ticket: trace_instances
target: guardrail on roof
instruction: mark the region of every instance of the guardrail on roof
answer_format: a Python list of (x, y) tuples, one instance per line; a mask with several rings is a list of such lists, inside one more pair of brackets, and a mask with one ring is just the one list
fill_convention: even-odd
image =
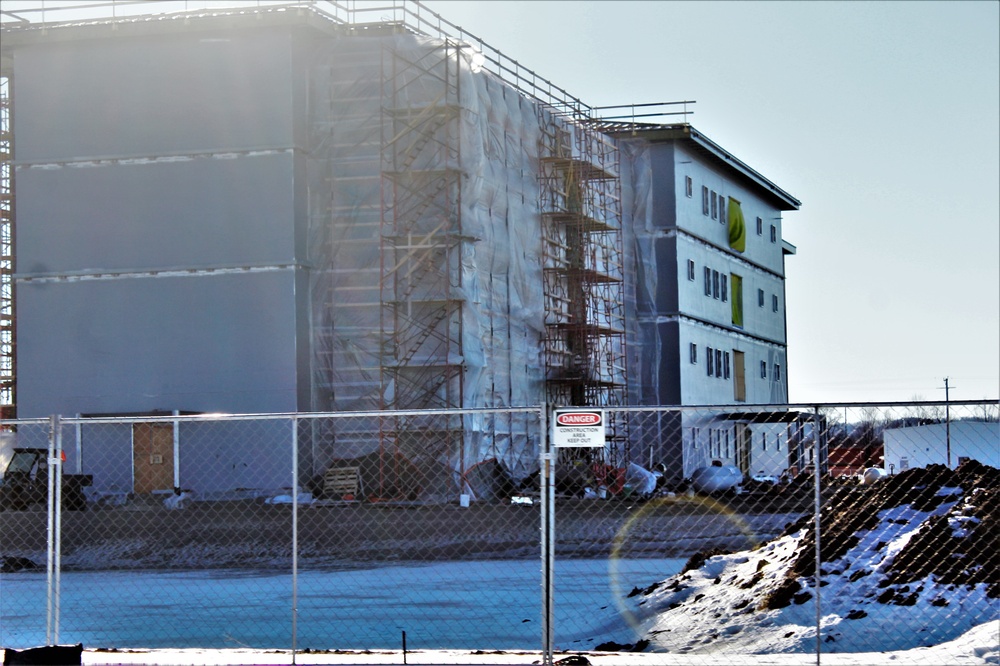
[[(298, 9), (312, 11), (336, 23), (359, 28), (374, 25), (395, 25), (429, 37), (463, 42), (476, 51), (472, 56), (482, 68), (492, 73), (519, 92), (536, 100), (577, 121), (601, 124), (608, 120), (619, 126), (622, 112), (631, 111), (628, 117), (633, 125), (640, 116), (652, 125), (659, 124), (651, 118), (679, 115), (666, 107), (675, 104), (684, 104), (685, 123), (690, 101), (680, 102), (633, 104), (610, 107), (594, 107), (466, 30), (433, 11), (417, 0), (54, 0), (4, 0), (0, 23), (5, 28), (16, 28), (146, 20), (152, 16), (165, 15), (213, 16), (252, 12), (282, 12)], [(613, 112), (617, 116), (611, 119), (601, 112)]]

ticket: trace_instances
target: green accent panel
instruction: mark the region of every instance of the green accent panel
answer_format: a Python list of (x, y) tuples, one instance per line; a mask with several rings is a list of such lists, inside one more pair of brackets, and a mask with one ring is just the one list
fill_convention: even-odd
[(732, 313), (732, 322), (734, 326), (743, 327), (743, 300), (742, 277), (735, 274), (730, 274), (730, 286), (731, 292), (730, 297)]
[(745, 251), (746, 239), (746, 228), (740, 202), (730, 197), (729, 199), (728, 214), (729, 244), (731, 248), (741, 253)]

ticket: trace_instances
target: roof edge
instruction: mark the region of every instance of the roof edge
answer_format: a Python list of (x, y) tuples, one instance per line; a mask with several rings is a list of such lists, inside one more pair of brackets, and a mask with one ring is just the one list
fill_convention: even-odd
[(684, 124), (648, 126), (633, 126), (626, 129), (616, 130), (605, 128), (606, 133), (618, 139), (641, 138), (651, 143), (684, 140), (692, 142), (715, 159), (748, 179), (769, 193), (779, 204), (779, 209), (785, 211), (800, 210), (801, 201), (777, 185), (689, 124)]

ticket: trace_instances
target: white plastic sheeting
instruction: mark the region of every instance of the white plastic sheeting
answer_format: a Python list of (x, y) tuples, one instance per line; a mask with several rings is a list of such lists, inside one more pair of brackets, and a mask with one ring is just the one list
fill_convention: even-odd
[[(393, 106), (418, 109), (433, 103), (442, 92), (440, 72), (425, 64), (444, 57), (443, 41), (408, 34), (378, 37), (352, 37), (325, 42), (313, 56), (309, 110), (311, 152), (307, 159), (309, 174), (309, 249), (313, 270), (313, 401), (315, 410), (362, 411), (379, 409), (396, 388), (383, 385), (380, 371), (382, 336), (379, 317), (386, 292), (380, 289), (380, 241), (385, 200), (380, 148), (386, 140), (385, 104), (391, 90)], [(427, 170), (457, 167), (462, 173), (457, 201), (463, 241), (457, 273), (451, 276), (452, 294), (461, 299), (461, 335), (452, 348), (462, 356), (448, 359), (463, 364), (462, 408), (536, 406), (546, 401), (540, 350), (544, 314), (538, 181), (540, 120), (552, 113), (475, 66), (473, 49), (460, 49), (447, 66), (458, 65), (458, 164), (428, 163), (428, 150), (412, 168)], [(464, 415), (465, 450), (450, 452), (456, 469), (495, 457), (519, 480), (537, 466), (537, 442), (525, 426), (494, 415)], [(421, 63), (393, 82), (388, 72), (390, 65), (408, 62)], [(377, 433), (350, 436), (377, 447)]]

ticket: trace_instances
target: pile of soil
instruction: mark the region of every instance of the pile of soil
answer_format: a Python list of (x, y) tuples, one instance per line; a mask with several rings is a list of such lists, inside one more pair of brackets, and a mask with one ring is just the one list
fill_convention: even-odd
[(828, 650), (845, 652), (908, 649), (914, 640), (926, 646), (951, 640), (972, 627), (998, 619), (1000, 591), (1000, 470), (971, 460), (952, 470), (940, 464), (907, 470), (868, 486), (841, 487), (828, 497), (820, 510), (820, 566), (817, 572), (815, 516), (805, 516), (788, 527), (783, 534), (753, 550), (734, 553), (708, 552), (693, 556), (680, 574), (631, 593), (633, 624), (643, 638), (640, 642), (659, 651), (700, 652), (722, 640), (738, 643), (743, 651), (807, 651), (815, 639), (816, 601), (822, 606), (824, 645)]
[[(1000, 486), (1000, 470), (972, 460), (961, 465), (954, 471), (942, 465), (909, 469), (873, 485), (841, 488), (823, 505), (820, 516), (820, 562), (832, 562), (840, 559), (860, 543), (859, 532), (875, 530), (879, 527), (879, 513), (907, 504), (916, 512), (932, 514), (920, 523), (919, 530), (892, 559), (881, 574), (886, 587), (905, 585), (933, 575), (937, 582), (948, 585), (972, 585), (986, 582), (990, 598), (1000, 598)], [(790, 580), (815, 573), (815, 530), (805, 530), (797, 557), (788, 574)], [(789, 535), (811, 525), (814, 517), (805, 517), (785, 531)], [(934, 513), (945, 504), (954, 505), (945, 513)], [(885, 548), (885, 541), (874, 544), (876, 549)]]

